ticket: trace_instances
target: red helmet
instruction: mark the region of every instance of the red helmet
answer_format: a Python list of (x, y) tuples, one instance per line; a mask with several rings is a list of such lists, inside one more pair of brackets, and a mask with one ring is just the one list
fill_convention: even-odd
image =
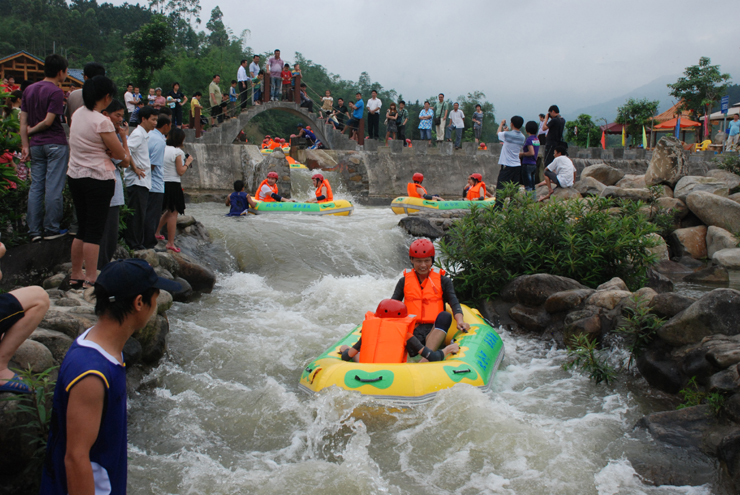
[(482, 181), (482, 175), (478, 173), (474, 173), (469, 176), (469, 177), (478, 181)]
[(408, 144), (412, 143), (411, 142), (411, 139), (408, 139), (408, 138), (404, 141)]
[(272, 171), (267, 174), (268, 179), (269, 178), (273, 178), (278, 179), (279, 177), (278, 173), (274, 171)]
[(271, 137), (270, 135), (265, 135), (265, 139), (267, 139)]
[(424, 238), (418, 239), (413, 242), (412, 243), (409, 250), (409, 256), (413, 258), (426, 258), (435, 256), (435, 249), (433, 243), (429, 239)]
[(409, 314), (404, 303), (393, 299), (384, 299), (379, 303), (374, 316), (381, 318), (404, 318)]
[(312, 176), (312, 179), (318, 179), (318, 180), (323, 182), (324, 178), (325, 177), (321, 174), (317, 173)]
[(419, 173), (414, 173), (412, 177), (412, 180), (415, 181), (422, 182), (424, 178), (423, 174)]

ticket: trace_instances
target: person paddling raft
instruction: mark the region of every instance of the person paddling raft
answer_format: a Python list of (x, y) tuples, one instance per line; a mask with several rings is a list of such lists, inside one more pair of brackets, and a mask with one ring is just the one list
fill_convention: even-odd
[(278, 172), (272, 171), (267, 174), (267, 178), (260, 183), (255, 194), (256, 199), (265, 202), (295, 202), (295, 200), (282, 197), (278, 193), (278, 188), (276, 184), (279, 177)]
[(312, 176), (312, 180), (316, 189), (315, 193), (315, 197), (310, 199), (305, 202), (309, 203), (323, 203), (333, 201), (333, 195), (331, 187), (329, 182), (325, 179), (323, 175), (317, 173)]
[(422, 185), (424, 177), (422, 173), (415, 173), (412, 177), (413, 182), (407, 183), (407, 193), (408, 197), (420, 198), (421, 199), (441, 201), (443, 200), (440, 196), (436, 195), (432, 195), (428, 194), (426, 190)]
[(478, 173), (472, 173), (468, 179), (468, 185), (463, 192), (463, 199), (471, 201), (483, 201), (487, 197), (492, 197), (493, 195), (487, 192), (486, 186), (482, 179), (482, 175)]
[[(411, 244), (409, 251), (410, 260), (413, 266), (413, 270), (404, 270), (403, 276), (397, 284), (392, 296), (393, 300), (404, 302), (409, 314), (415, 315), (413, 335), (423, 347), (420, 351), (411, 348), (409, 353), (411, 357), (421, 354), (422, 362), (442, 360), (444, 356), (458, 351), (458, 344), (452, 343), (440, 351), (436, 351), (444, 341), (452, 322), (452, 316), (445, 311), (445, 303), (449, 304), (453, 312), (458, 328), (466, 332), (471, 328), (463, 319), (462, 309), (456, 297), (452, 283), (445, 271), (433, 267), (435, 252), (434, 244), (429, 239), (418, 239)], [(349, 360), (356, 353), (349, 354), (349, 350), (342, 347), (342, 359)], [(361, 350), (358, 345), (354, 351)]]

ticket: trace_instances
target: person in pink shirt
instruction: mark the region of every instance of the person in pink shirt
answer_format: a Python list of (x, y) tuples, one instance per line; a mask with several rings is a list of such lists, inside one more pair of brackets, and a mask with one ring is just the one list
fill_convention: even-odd
[(166, 99), (162, 94), (162, 90), (159, 86), (155, 90), (155, 97), (153, 105), (155, 109), (160, 109), (166, 106)]
[(270, 96), (271, 101), (280, 101), (282, 82), (281, 73), (283, 69), (284, 63), (280, 56), (280, 50), (276, 49), (273, 56), (268, 59), (267, 67), (270, 73)]

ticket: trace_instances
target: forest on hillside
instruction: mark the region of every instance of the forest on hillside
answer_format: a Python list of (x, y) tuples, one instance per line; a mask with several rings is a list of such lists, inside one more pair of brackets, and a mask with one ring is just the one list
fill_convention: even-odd
[[(207, 89), (214, 74), (221, 74), (221, 90), (226, 93), (242, 59), (251, 59), (255, 52), (248, 44), (250, 36), (248, 29), (236, 34), (225, 24), (223, 12), (217, 6), (202, 20), (199, 0), (150, 0), (148, 8), (126, 3), (119, 6), (82, 0), (0, 0), (0, 8), (3, 13), (3, 28), (0, 32), (0, 56), (6, 56), (23, 49), (42, 59), (52, 53), (60, 53), (68, 59), (71, 68), (82, 68), (86, 62), (96, 61), (105, 65), (109, 76), (117, 83), (121, 98), (128, 82), (138, 85), (145, 94), (150, 87), (162, 87), (166, 95), (174, 82), (179, 82), (182, 90), (189, 97), (197, 90), (206, 95), (202, 102), (207, 105)], [(288, 63), (301, 63), (302, 77), (317, 108), (321, 105), (320, 98), (328, 88), (336, 101), (339, 96), (352, 101), (357, 90), (368, 96), (374, 88), (387, 109), (390, 102), (404, 99), (404, 95), (371, 80), (369, 67), (354, 81), (329, 72), (326, 68), (297, 51), (291, 57), (286, 49), (282, 56)], [(480, 103), (485, 111), (483, 142), (496, 142), (496, 124), (493, 104), (485, 100), (485, 94), (472, 88), (471, 92), (456, 98), (466, 116), (465, 142), (473, 140), (471, 119), (475, 104)], [(296, 119), (280, 112), (264, 112), (254, 119), (246, 131), (251, 142), (260, 142), (264, 134), (286, 136), (295, 131)], [(407, 137), (418, 139), (418, 115), (426, 98), (432, 100), (436, 95), (414, 95), (413, 101), (407, 100), (410, 120), (407, 126)], [(260, 53), (263, 63), (271, 53)], [(386, 133), (381, 119), (381, 136)]]

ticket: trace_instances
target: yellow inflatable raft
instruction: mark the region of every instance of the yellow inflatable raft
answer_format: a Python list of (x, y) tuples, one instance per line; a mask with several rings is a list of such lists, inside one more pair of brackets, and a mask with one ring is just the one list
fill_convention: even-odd
[(424, 403), (433, 400), (438, 391), (449, 388), (459, 383), (465, 383), (485, 390), (489, 389), (494, 375), (504, 356), (504, 347), (501, 338), (476, 310), (462, 305), (464, 320), (471, 325), (468, 333), (458, 330), (454, 320), (448, 334), (445, 346), (454, 338), (461, 348), (457, 354), (448, 356), (444, 361), (420, 363), (411, 362), (400, 364), (367, 364), (341, 361), (339, 349), (342, 345), (353, 346), (360, 337), (362, 325), (359, 325), (305, 368), (300, 378), (300, 386), (303, 390), (316, 393), (333, 385), (348, 390), (354, 390), (373, 398), (400, 404)]
[(397, 197), (392, 201), (391, 206), (394, 213), (399, 214), (413, 214), (422, 211), (445, 211), (461, 209), (468, 209), (473, 205), (493, 205), (496, 198), (488, 198), (484, 201), (469, 201), (465, 200), (453, 201), (440, 201), (428, 200), (420, 198), (406, 197)]

